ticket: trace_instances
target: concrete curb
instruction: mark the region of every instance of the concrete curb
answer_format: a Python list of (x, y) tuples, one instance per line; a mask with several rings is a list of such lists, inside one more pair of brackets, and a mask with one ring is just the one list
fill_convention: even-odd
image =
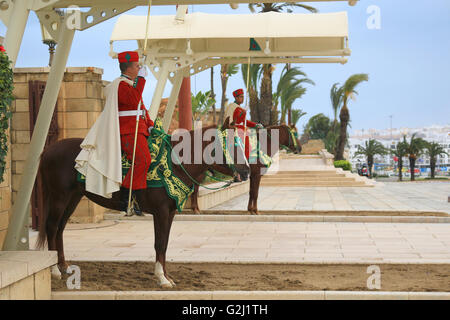
[(399, 292), (379, 291), (375, 292), (371, 291), (274, 291), (84, 291), (70, 292), (52, 292), (52, 300), (450, 300), (450, 292)]
[[(303, 215), (299, 216), (293, 215), (273, 215), (267, 214), (263, 215), (221, 214), (204, 214), (198, 215), (180, 214), (175, 216), (174, 221), (224, 221), (237, 222), (241, 221), (262, 222), (346, 222), (369, 223), (450, 223), (450, 217), (416, 216), (350, 216), (328, 215)], [(125, 217), (120, 214), (105, 214), (104, 219), (109, 220), (134, 221), (144, 220), (151, 221), (154, 219), (150, 214), (143, 217)]]

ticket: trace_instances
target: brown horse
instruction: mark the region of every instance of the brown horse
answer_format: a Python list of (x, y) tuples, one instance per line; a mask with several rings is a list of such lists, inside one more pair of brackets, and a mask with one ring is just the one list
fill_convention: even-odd
[[(275, 126), (270, 126), (266, 127), (267, 131), (267, 154), (272, 158), (279, 150), (279, 148), (272, 151), (272, 137), (275, 130), (278, 130), (279, 136), (278, 146), (283, 146), (296, 154), (301, 153), (301, 147), (298, 139), (294, 142), (293, 137), (290, 132), (290, 127), (286, 125), (279, 125)], [(250, 168), (251, 172), (250, 177), (250, 187), (249, 194), (248, 211), (252, 214), (258, 214), (257, 204), (259, 188), (262, 174), (264, 174), (265, 166), (260, 161), (259, 157), (257, 163), (250, 163)], [(198, 205), (198, 196), (199, 186), (195, 184), (194, 191), (191, 196), (191, 208), (195, 214), (201, 214)], [(221, 173), (226, 174), (221, 168), (217, 168), (217, 171)], [(257, 135), (258, 139), (260, 138), (258, 133)]]
[[(64, 255), (63, 240), (63, 232), (69, 218), (74, 211), (83, 196), (106, 208), (114, 210), (120, 210), (120, 191), (114, 193), (111, 200), (86, 191), (85, 184), (77, 181), (77, 172), (74, 167), (75, 159), (81, 150), (80, 146), (82, 139), (74, 138), (62, 140), (53, 144), (43, 152), (40, 167), (43, 179), (44, 205), (37, 244), (37, 248), (42, 248), (47, 241), (49, 250), (56, 250), (58, 254), (58, 268), (52, 269), (52, 276), (60, 278), (60, 271), (66, 270), (67, 266)], [(177, 210), (175, 200), (169, 197), (164, 187), (159, 188), (146, 188), (136, 199), (141, 210), (153, 215), (155, 239), (154, 245), (156, 253), (155, 274), (161, 287), (172, 287), (176, 284), (167, 274), (165, 265), (166, 259), (166, 253), (172, 221)], [(247, 180), (250, 168), (247, 163), (241, 164), (234, 160), (225, 159), (225, 150), (222, 149), (223, 153), (213, 159), (215, 163), (206, 164), (203, 156), (199, 164), (182, 163), (177, 166), (174, 162), (172, 167), (175, 175), (191, 188), (195, 181), (202, 181), (208, 168), (219, 169), (231, 175), (235, 175), (238, 179)], [(235, 159), (241, 159), (245, 157), (242, 147), (238, 143), (233, 143), (233, 150), (228, 143), (225, 148), (229, 151), (234, 151)], [(191, 159), (194, 159), (194, 131), (190, 131)], [(216, 127), (211, 126), (202, 128), (202, 136), (207, 129), (215, 129)], [(209, 143), (202, 140), (202, 152)], [(228, 123), (224, 124), (223, 129), (233, 128)], [(180, 142), (171, 141), (173, 148)]]

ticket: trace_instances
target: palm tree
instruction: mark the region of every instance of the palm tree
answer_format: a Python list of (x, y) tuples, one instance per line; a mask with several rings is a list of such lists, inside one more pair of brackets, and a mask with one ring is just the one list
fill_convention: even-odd
[(305, 111), (304, 113), (302, 109), (292, 109), (291, 112), (291, 118), (292, 122), (289, 124), (293, 124), (295, 127), (300, 118), (307, 114)]
[(305, 9), (313, 13), (317, 13), (318, 11), (317, 9), (303, 4), (299, 4), (295, 2), (286, 2), (284, 3), (263, 3), (249, 4), (249, 8), (252, 13), (256, 12), (255, 8), (258, 8), (260, 13), (265, 12), (281, 12), (285, 10), (289, 13), (291, 13), (294, 11), (292, 9), (296, 7)]
[[(263, 67), (263, 76), (260, 89), (260, 98), (261, 110), (260, 114), (261, 118), (260, 121), (265, 125), (274, 124), (278, 117), (273, 117), (277, 113), (273, 106), (272, 83), (272, 75), (275, 69), (271, 64), (265, 64)], [(310, 6), (293, 2), (287, 2), (283, 3), (263, 3), (249, 4), (249, 8), (251, 12), (255, 13), (257, 8), (259, 13), (274, 12), (281, 12), (285, 11), (289, 13), (293, 12), (293, 8), (300, 8), (305, 9), (313, 13), (317, 13), (318, 10)]]
[(245, 85), (247, 85), (247, 76), (249, 73), (248, 88), (250, 114), (251, 120), (255, 122), (261, 122), (260, 104), (260, 100), (258, 96), (258, 84), (262, 73), (262, 69), (261, 64), (250, 64), (250, 70), (248, 70), (248, 64), (241, 64), (241, 71)]
[(340, 83), (335, 83), (332, 87), (330, 93), (330, 98), (332, 106), (334, 117), (333, 125), (333, 129), (336, 129), (337, 125), (337, 120), (338, 114), (342, 106), (343, 98), (343, 87), (338, 87)]
[(370, 139), (367, 141), (365, 141), (365, 146), (358, 145), (358, 148), (355, 154), (356, 155), (362, 155), (366, 156), (369, 172), (370, 177), (372, 177), (372, 169), (374, 161), (374, 156), (377, 155), (385, 155), (389, 152), (388, 151), (380, 142), (374, 139)]
[(212, 105), (214, 105), (215, 101), (211, 96), (211, 92), (209, 91), (208, 91), (204, 93), (200, 91), (195, 95), (191, 94), (192, 106), (192, 112), (193, 120), (196, 121), (201, 120), (202, 116), (203, 116), (208, 113), (211, 108)]
[(399, 181), (402, 181), (403, 158), (403, 156), (404, 158), (407, 154), (406, 150), (407, 146), (406, 138), (405, 134), (403, 137), (403, 141), (397, 143), (396, 148), (390, 151), (392, 155), (397, 157), (398, 159), (398, 165), (399, 177)]
[(229, 77), (237, 73), (238, 72), (238, 68), (237, 64), (225, 64), (221, 65), (221, 75), (222, 93), (221, 108), (219, 118), (219, 123), (222, 124), (224, 120), (224, 118), (223, 120), (225, 108), (226, 96), (227, 85)]
[(428, 142), (428, 140), (425, 144), (425, 154), (430, 157), (430, 162), (431, 178), (434, 179), (435, 177), (435, 171), (437, 156), (444, 155), (444, 154), (448, 155), (448, 154), (445, 150), (439, 143), (435, 142)]
[(348, 102), (348, 98), (352, 98), (356, 93), (355, 89), (357, 85), (364, 81), (368, 81), (368, 74), (356, 74), (349, 77), (340, 90), (342, 90), (342, 106), (339, 117), (340, 119), (340, 128), (338, 144), (335, 159), (338, 160), (344, 160), (344, 157), (343, 157), (345, 145), (347, 141), (347, 128), (350, 118), (348, 108), (347, 106)]
[[(275, 113), (278, 109), (279, 102), (281, 106), (281, 112), (280, 123), (284, 124), (292, 122), (291, 117), (291, 111), (293, 102), (297, 99), (302, 97), (306, 92), (306, 88), (302, 87), (301, 83), (307, 83), (315, 85), (313, 81), (307, 78), (305, 73), (298, 68), (287, 68), (286, 65), (280, 76), (276, 91), (273, 95), (273, 102)], [(305, 78), (295, 78), (299, 76), (303, 76)], [(288, 116), (288, 120), (286, 123), (286, 114)]]
[(414, 133), (411, 138), (410, 140), (411, 141), (406, 143), (406, 152), (408, 155), (410, 165), (411, 177), (411, 181), (415, 181), (415, 171), (414, 173), (416, 159), (421, 155), (426, 144), (426, 141), (419, 137), (416, 137), (417, 133)]

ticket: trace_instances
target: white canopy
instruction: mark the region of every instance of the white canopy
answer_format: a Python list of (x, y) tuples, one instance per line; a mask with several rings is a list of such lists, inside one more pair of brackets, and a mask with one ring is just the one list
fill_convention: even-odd
[[(268, 12), (260, 14), (243, 14), (231, 15), (196, 13), (186, 15), (183, 23), (178, 23), (174, 16), (151, 16), (148, 34), (148, 48), (154, 58), (178, 55), (202, 53), (210, 57), (240, 57), (253, 56), (257, 57), (306, 56), (344, 56), (349, 55), (351, 51), (347, 48), (348, 30), (348, 20), (346, 12), (319, 14), (301, 14)], [(111, 42), (123, 40), (137, 40), (140, 48), (144, 45), (146, 21), (146, 16), (139, 16), (121, 15), (116, 23), (111, 38)], [(250, 51), (250, 38), (255, 38), (262, 50), (260, 51)]]

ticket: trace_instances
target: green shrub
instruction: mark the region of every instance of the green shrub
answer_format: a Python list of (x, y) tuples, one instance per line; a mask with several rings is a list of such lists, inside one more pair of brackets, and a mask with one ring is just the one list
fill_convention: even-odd
[(341, 168), (346, 171), (351, 171), (351, 165), (349, 161), (345, 160), (337, 160), (339, 161), (334, 161), (334, 164), (335, 168)]

